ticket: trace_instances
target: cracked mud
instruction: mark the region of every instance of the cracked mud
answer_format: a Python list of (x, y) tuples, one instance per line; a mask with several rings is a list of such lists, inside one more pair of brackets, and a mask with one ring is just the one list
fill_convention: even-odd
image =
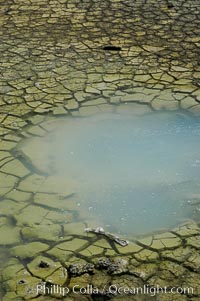
[[(68, 178), (65, 186), (62, 181), (49, 176), (33, 165), (31, 161), (17, 146), (25, 139), (32, 137), (42, 137), (54, 127), (52, 119), (94, 116), (103, 112), (123, 113), (128, 111), (140, 116), (155, 111), (165, 110), (169, 112), (178, 110), (183, 114), (200, 117), (200, 79), (199, 54), (200, 40), (199, 1), (194, 0), (170, 2), (166, 1), (142, 0), (130, 1), (54, 0), (20, 1), (11, 0), (1, 4), (0, 13), (1, 57), (0, 139), (0, 242), (1, 284), (0, 297), (2, 301), (17, 300), (96, 300), (100, 297), (104, 300), (149, 300), (149, 295), (105, 295), (103, 289), (106, 284), (129, 288), (147, 285), (165, 287), (193, 287), (193, 292), (181, 294), (158, 294), (150, 298), (156, 301), (200, 301), (199, 265), (200, 261), (200, 236), (199, 223), (200, 195), (192, 194), (190, 201), (196, 212), (195, 219), (167, 231), (163, 231), (140, 237), (132, 238), (128, 246), (122, 247), (111, 241), (93, 234), (84, 233), (85, 224), (74, 207), (74, 191), (76, 184)], [(78, 283), (82, 288), (90, 284), (99, 288), (101, 296), (86, 294), (63, 297), (54, 292), (49, 296), (37, 293), (36, 286), (45, 283), (73, 288)]]

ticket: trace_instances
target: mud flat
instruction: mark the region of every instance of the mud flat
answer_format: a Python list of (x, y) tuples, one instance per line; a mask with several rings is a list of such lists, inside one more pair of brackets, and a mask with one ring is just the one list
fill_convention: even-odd
[[(55, 174), (52, 166), (34, 163), (30, 156), (18, 147), (28, 139), (41, 139), (55, 130), (55, 120), (90, 117), (96, 119), (100, 113), (112, 113), (120, 115), (128, 112), (139, 118), (145, 114), (163, 111), (170, 113), (176, 112), (185, 118), (200, 115), (199, 64), (199, 1), (194, 0), (170, 2), (166, 1), (56, 1), (43, 0), (24, 2), (11, 0), (1, 4), (1, 54), (0, 144), (0, 240), (1, 286), (0, 297), (3, 301), (16, 300), (95, 300), (131, 300), (138, 301), (149, 300), (149, 293), (136, 295), (130, 293), (131, 287), (152, 287), (152, 301), (198, 301), (200, 297), (199, 266), (199, 241), (200, 236), (199, 221), (200, 196), (195, 186), (187, 191), (188, 208), (192, 208), (192, 217), (169, 228), (142, 235), (134, 235), (127, 246), (123, 247), (98, 235), (84, 232), (84, 227), (93, 226), (99, 221), (91, 215), (90, 226), (85, 223), (88, 210), (81, 210), (75, 194), (79, 188), (78, 181), (72, 177), (63, 178)], [(53, 289), (55, 285), (69, 289), (68, 295), (64, 297)], [(125, 288), (130, 294), (110, 292), (108, 286)], [(153, 290), (158, 286), (162, 288), (167, 287), (167, 294), (161, 293), (153, 295)], [(198, 174), (198, 157), (191, 168)], [(169, 292), (172, 287), (179, 288), (174, 295)], [(98, 288), (95, 294), (88, 285)], [(113, 232), (117, 232), (117, 228), (113, 224)], [(45, 287), (53, 290), (49, 294)]]

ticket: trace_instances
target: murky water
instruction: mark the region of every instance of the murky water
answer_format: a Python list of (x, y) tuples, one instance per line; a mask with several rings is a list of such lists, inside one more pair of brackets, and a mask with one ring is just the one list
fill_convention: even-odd
[(129, 234), (140, 234), (173, 227), (179, 223), (192, 218), (193, 210), (188, 201), (193, 193), (200, 193), (200, 186), (198, 182), (200, 175), (200, 124), (195, 120), (178, 113), (155, 113), (140, 118), (125, 114), (118, 115), (114, 113), (91, 118), (69, 118), (55, 121), (56, 129), (42, 138), (29, 139), (22, 147), (25, 154), (30, 157), (34, 165), (41, 170), (46, 172), (50, 175), (57, 175), (63, 178), (71, 178), (77, 182), (76, 199), (77, 210), (84, 213), (84, 217), (89, 226), (94, 223), (110, 231)]

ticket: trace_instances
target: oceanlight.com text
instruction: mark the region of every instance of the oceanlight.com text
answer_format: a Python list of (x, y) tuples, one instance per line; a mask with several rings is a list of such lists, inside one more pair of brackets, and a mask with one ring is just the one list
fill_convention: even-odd
[(158, 285), (154, 287), (151, 287), (147, 285), (145, 285), (142, 287), (121, 287), (113, 284), (108, 287), (108, 291), (109, 293), (122, 295), (129, 294), (137, 295), (142, 294), (146, 294), (151, 296), (155, 296), (157, 294), (193, 294), (193, 288), (191, 287), (166, 287), (168, 286), (161, 287)]

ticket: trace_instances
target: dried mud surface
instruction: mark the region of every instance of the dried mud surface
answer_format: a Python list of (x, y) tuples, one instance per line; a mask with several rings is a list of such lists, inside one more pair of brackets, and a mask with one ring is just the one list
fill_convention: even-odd
[[(2, 285), (0, 296), (3, 301), (16, 300), (108, 300), (149, 300), (149, 295), (109, 295), (104, 289), (106, 284), (129, 288), (149, 285), (149, 287), (166, 286), (168, 291), (173, 287), (193, 287), (193, 293), (187, 292), (180, 294), (156, 294), (150, 300), (161, 301), (200, 301), (200, 251), (200, 242), (199, 216), (200, 196), (196, 195), (191, 200), (197, 211), (196, 221), (188, 223), (170, 231), (136, 239), (124, 248), (104, 238), (83, 232), (85, 225), (73, 206), (73, 186), (70, 182), (65, 188), (59, 189), (55, 184), (55, 179), (33, 169), (31, 161), (18, 150), (18, 144), (26, 138), (44, 135), (52, 129), (52, 120), (62, 117), (85, 117), (103, 112), (116, 112), (131, 111), (138, 115), (161, 110), (186, 112), (198, 117), (200, 113), (200, 67), (199, 63), (200, 51), (200, 10), (199, 1), (193, 0), (184, 1), (126, 0), (101, 1), (83, 0), (32, 0), (22, 1), (9, 0), (0, 2), (0, 27), (1, 43), (0, 70), (1, 74), (0, 89), (0, 229), (1, 274), (0, 278)], [(36, 292), (36, 286), (44, 282), (70, 288), (77, 284), (81, 287), (85, 287), (89, 284), (99, 288), (99, 294), (70, 294), (65, 298), (54, 292), (49, 296)]]

